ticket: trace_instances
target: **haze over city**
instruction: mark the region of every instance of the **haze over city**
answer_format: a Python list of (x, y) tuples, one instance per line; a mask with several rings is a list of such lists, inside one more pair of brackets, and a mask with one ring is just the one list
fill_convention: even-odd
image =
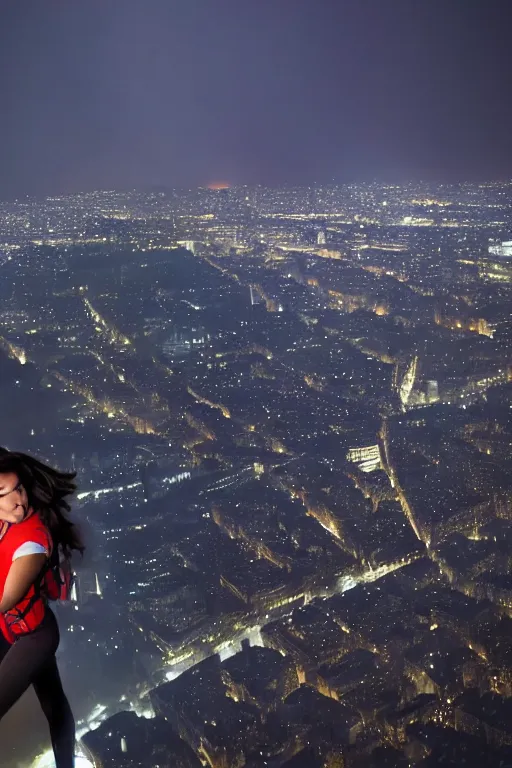
[[(62, 637), (57, 659), (78, 725), (76, 768), (416, 768), (512, 766), (512, 532), (512, 149), (510, 6), (505, 2), (327, 0), (35, 2), (0, 2), (0, 393), (0, 444), (78, 473), (73, 511), (88, 544), (70, 603), (56, 607)], [(54, 768), (46, 724), (30, 691), (1, 722), (2, 768)]]
[(206, 185), (219, 180), (235, 184), (339, 183), (362, 180), (405, 181), (423, 179), (438, 181), (505, 179), (512, 175), (512, 108), (508, 97), (511, 57), (509, 37), (511, 7), (507, 0), (432, 0), (428, 2), (357, 0), (299, 0), (245, 2), (192, 0), (94, 0), (66, 3), (55, 0), (1, 0), (0, 57), (1, 132), (0, 137), (0, 196), (6, 197), (165, 185), (175, 187)]

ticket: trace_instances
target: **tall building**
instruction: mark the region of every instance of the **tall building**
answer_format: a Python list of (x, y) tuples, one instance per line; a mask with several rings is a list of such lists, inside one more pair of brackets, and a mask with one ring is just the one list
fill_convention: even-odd
[(393, 374), (393, 387), (398, 394), (401, 401), (403, 410), (406, 410), (412, 392), (414, 387), (418, 370), (418, 365), (419, 359), (417, 355), (405, 362), (401, 361), (397, 362)]
[(437, 402), (439, 399), (439, 393), (438, 382), (435, 380), (427, 380), (427, 402), (430, 403)]
[(100, 583), (98, 573), (90, 569), (81, 569), (77, 575), (73, 589), (72, 600), (82, 605), (87, 602), (88, 599), (91, 595), (102, 596), (102, 592)]

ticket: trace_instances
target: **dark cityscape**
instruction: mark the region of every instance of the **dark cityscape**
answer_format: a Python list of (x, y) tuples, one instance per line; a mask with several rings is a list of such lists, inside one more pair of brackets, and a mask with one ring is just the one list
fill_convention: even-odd
[[(512, 765), (512, 120), (508, 83), (512, 70), (506, 24), (512, 16), (506, 3), (299, 0), (295, 3), (129, 1), (106, 4), (0, 1), (0, 94), (8, 106), (0, 140), (0, 444), (78, 474), (73, 513), (87, 540), (70, 603), (55, 608), (60, 627), (59, 667), (78, 724), (76, 768), (505, 768)], [(46, 724), (31, 691), (1, 721), (2, 768), (54, 768)]]

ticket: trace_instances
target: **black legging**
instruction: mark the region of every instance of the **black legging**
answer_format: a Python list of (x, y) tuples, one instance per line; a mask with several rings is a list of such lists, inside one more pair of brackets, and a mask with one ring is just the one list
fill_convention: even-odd
[(74, 768), (75, 736), (75, 723), (71, 709), (62, 687), (55, 656), (59, 643), (59, 631), (55, 617), (51, 610), (47, 608), (47, 613), (40, 627), (30, 634), (20, 637), (13, 645), (9, 645), (2, 637), (0, 641), (0, 720), (28, 688), (32, 684), (49, 724), (51, 739), (55, 756), (56, 768)]

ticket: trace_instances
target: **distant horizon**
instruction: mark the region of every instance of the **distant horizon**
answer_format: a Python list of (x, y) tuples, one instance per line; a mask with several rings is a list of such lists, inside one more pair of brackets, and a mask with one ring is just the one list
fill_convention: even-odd
[(379, 178), (398, 183), (419, 178), (445, 182), (510, 177), (512, 173), (512, 107), (508, 95), (512, 58), (509, 36), (512, 20), (512, 5), (502, 0), (431, 0), (422, 4), (403, 0), (303, 0), (242, 2), (238, 0), (192, 1), (89, 0), (85, 3), (72, 3), (0, 0), (0, 102), (3, 108), (0, 142), (0, 199), (62, 195), (93, 188), (131, 189), (164, 184), (178, 188), (221, 183), (279, 186)]
[(247, 182), (204, 182), (188, 185), (184, 184), (178, 185), (159, 183), (128, 187), (100, 187), (84, 188), (70, 191), (36, 195), (36, 194), (11, 197), (0, 197), (0, 203), (12, 203), (30, 200), (36, 201), (101, 193), (127, 194), (132, 193), (181, 192), (197, 190), (216, 192), (239, 189), (282, 189), (293, 188), (300, 189), (318, 187), (372, 186), (370, 185), (400, 187), (410, 185), (444, 187), (502, 185), (512, 185), (512, 176), (508, 178), (493, 177), (474, 179), (455, 179), (447, 181), (416, 177), (400, 180), (385, 178), (355, 178), (343, 181), (332, 180), (328, 181), (292, 182), (275, 183)]

